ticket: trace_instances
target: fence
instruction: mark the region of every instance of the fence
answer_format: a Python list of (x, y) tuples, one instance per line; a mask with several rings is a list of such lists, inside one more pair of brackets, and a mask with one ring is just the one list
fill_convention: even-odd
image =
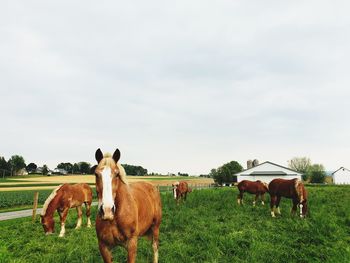
[[(197, 183), (193, 183), (195, 184), (188, 183), (189, 188), (191, 188), (193, 190), (199, 190), (203, 189), (216, 188), (217, 186), (213, 184)], [(172, 192), (173, 186), (172, 188), (172, 184), (168, 184), (164, 185), (157, 185), (157, 189), (161, 192)]]

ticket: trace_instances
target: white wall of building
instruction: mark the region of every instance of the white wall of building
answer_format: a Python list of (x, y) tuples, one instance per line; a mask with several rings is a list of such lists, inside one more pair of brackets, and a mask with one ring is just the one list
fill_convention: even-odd
[(349, 170), (345, 168), (341, 168), (333, 174), (333, 180), (334, 184), (350, 184), (350, 170)]

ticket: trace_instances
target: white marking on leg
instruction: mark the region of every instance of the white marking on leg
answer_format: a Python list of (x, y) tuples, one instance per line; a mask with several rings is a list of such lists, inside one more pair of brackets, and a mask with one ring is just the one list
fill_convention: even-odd
[(65, 233), (65, 223), (61, 223), (61, 230), (59, 236), (60, 237), (64, 237)]
[(153, 245), (153, 249), (154, 255), (153, 263), (158, 263), (158, 258), (159, 256), (158, 251), (158, 247), (156, 243), (154, 241)]
[(177, 198), (176, 187), (173, 188), (173, 194), (175, 200)]
[(264, 205), (265, 205), (264, 201), (262, 201), (261, 204)]
[(281, 208), (277, 207), (276, 212), (276, 214), (281, 214), (280, 209)]
[(82, 223), (82, 218), (78, 218), (77, 224), (75, 229), (79, 229), (81, 227)]
[(272, 208), (271, 213), (272, 218), (273, 217), (276, 217), (274, 212)]
[(257, 205), (256, 204), (256, 201), (253, 201), (253, 206)]
[(301, 204), (299, 205), (300, 211), (300, 216), (302, 219), (303, 216), (302, 211), (303, 205)]
[(237, 202), (240, 206), (241, 202), (241, 199), (239, 198), (237, 198)]
[(91, 223), (90, 217), (88, 217), (87, 223), (87, 227), (90, 228), (92, 224)]

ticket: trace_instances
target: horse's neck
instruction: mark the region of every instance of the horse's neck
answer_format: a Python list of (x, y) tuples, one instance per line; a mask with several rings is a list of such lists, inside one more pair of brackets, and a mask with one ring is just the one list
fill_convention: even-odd
[(118, 207), (122, 207), (126, 205), (130, 205), (133, 198), (131, 194), (129, 185), (122, 183), (124, 182), (119, 182), (119, 184), (117, 192), (115, 199), (115, 202), (117, 206), (117, 208), (118, 210)]
[(58, 205), (59, 195), (57, 194), (51, 201), (48, 205), (47, 209), (46, 210), (45, 216), (53, 216), (54, 213), (58, 207)]

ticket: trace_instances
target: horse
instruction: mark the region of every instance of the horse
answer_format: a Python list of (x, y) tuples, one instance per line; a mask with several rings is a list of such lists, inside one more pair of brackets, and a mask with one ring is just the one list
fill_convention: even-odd
[(54, 233), (54, 225), (55, 223), (53, 217), (56, 209), (60, 217), (61, 228), (60, 232), (59, 237), (63, 237), (65, 234), (65, 224), (66, 218), (68, 214), (69, 209), (76, 207), (78, 216), (77, 224), (76, 229), (80, 228), (82, 224), (82, 205), (84, 202), (86, 209), (87, 223), (87, 227), (91, 227), (90, 212), (91, 205), (92, 201), (92, 191), (89, 185), (84, 183), (71, 185), (69, 184), (63, 184), (54, 189), (50, 195), (46, 200), (43, 207), (41, 214), (41, 222), (44, 228), (44, 232), (48, 235)]
[(188, 183), (184, 181), (179, 181), (181, 182), (176, 182), (172, 184), (173, 190), (173, 194), (174, 198), (177, 202), (178, 205), (181, 198), (182, 199), (185, 201), (186, 201), (187, 197), (187, 193), (193, 192), (192, 191), (192, 189), (188, 187)]
[(103, 155), (99, 148), (94, 155), (98, 164), (95, 170), (96, 188), (98, 199), (98, 210), (96, 220), (96, 231), (100, 253), (105, 262), (112, 262), (112, 255), (110, 249), (118, 245), (124, 246), (127, 250), (128, 258), (127, 262), (132, 263), (136, 260), (138, 237), (145, 236), (152, 240), (153, 254), (153, 262), (158, 263), (159, 235), (159, 231), (162, 215), (162, 206), (159, 192), (152, 184), (145, 182), (138, 182), (130, 184), (127, 182), (125, 170), (118, 162), (120, 158), (120, 152), (117, 148), (113, 155), (107, 153)]
[(291, 214), (294, 215), (297, 210), (297, 206), (299, 206), (300, 212), (300, 216), (301, 218), (305, 217), (308, 211), (308, 207), (307, 202), (308, 194), (302, 182), (296, 178), (291, 180), (281, 179), (273, 179), (269, 184), (269, 191), (271, 198), (270, 204), (271, 212), (271, 216), (275, 218), (275, 214), (280, 214), (279, 204), (282, 196), (287, 198), (292, 199), (293, 205), (291, 210)]
[(239, 182), (237, 186), (238, 187), (239, 193), (237, 197), (237, 201), (239, 205), (244, 203), (243, 202), (243, 196), (244, 192), (247, 192), (251, 194), (255, 194), (255, 198), (253, 202), (253, 206), (255, 206), (257, 200), (260, 195), (261, 204), (264, 205), (265, 197), (265, 193), (268, 192), (268, 185), (264, 182), (259, 181), (261, 180), (255, 181), (244, 180), (240, 182)]

